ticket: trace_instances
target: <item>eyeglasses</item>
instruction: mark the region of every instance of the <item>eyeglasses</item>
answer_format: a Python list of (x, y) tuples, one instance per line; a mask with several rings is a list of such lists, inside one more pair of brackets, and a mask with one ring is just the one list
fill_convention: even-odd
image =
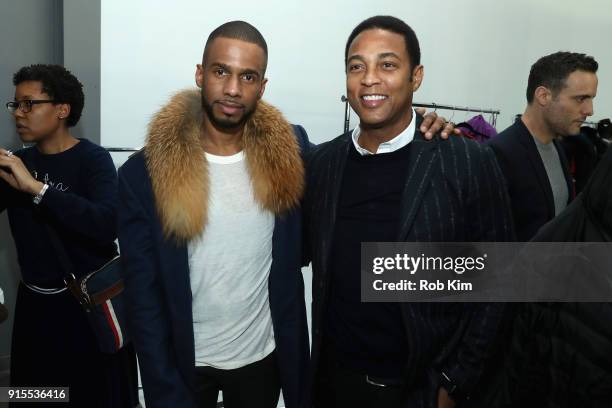
[(18, 108), (24, 113), (28, 113), (32, 110), (32, 106), (36, 104), (51, 103), (56, 103), (56, 100), (23, 100), (21, 101), (15, 101), (7, 102), (6, 105), (7, 110), (11, 113), (15, 113)]

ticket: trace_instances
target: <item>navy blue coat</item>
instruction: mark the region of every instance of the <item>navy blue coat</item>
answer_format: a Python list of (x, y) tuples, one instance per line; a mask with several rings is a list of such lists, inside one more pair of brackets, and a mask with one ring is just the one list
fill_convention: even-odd
[[(165, 239), (157, 212), (150, 178), (146, 165), (144, 152), (140, 151), (131, 157), (119, 170), (119, 237), (127, 296), (129, 301), (131, 331), (138, 356), (147, 407), (195, 407), (194, 393), (195, 367), (192, 301), (189, 274), (187, 244), (179, 245), (172, 239)], [(283, 396), (287, 408), (309, 407), (309, 391), (307, 387), (309, 356), (309, 347), (304, 296), (303, 278), (301, 272), (301, 210), (298, 208), (275, 219), (272, 254), (273, 258), (269, 279), (269, 296)], [(294, 130), (303, 153), (310, 144), (303, 127), (294, 126)]]

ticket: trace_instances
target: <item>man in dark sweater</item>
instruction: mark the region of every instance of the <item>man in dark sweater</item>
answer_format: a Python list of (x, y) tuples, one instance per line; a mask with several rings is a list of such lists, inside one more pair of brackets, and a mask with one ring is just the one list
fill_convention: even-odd
[(597, 63), (592, 57), (581, 54), (566, 52), (558, 52), (541, 58), (532, 66), (528, 80), (527, 95), (528, 104), (523, 116), (507, 129), (489, 141), (489, 145), (494, 151), (507, 183), (518, 241), (529, 241), (537, 232), (539, 228), (563, 211), (574, 195), (573, 182), (570, 175), (567, 161), (559, 141), (560, 137), (579, 134), (582, 123), (593, 114), (593, 100), (597, 91)]
[(412, 108), (412, 97), (424, 78), (418, 41), (412, 29), (399, 19), (387, 16), (378, 16), (366, 20), (355, 28), (347, 41), (345, 57), (349, 103), (360, 119), (359, 127), (317, 147), (307, 157), (307, 194), (304, 201), (306, 254), (313, 264), (312, 354), (315, 407), (450, 407), (475, 392), (500, 324), (503, 306), (494, 304), (362, 303), (360, 296), (360, 254), (362, 242), (406, 241), (507, 241), (513, 238), (509, 207), (500, 170), (490, 149), (463, 138), (426, 141), (419, 130), (420, 120)]

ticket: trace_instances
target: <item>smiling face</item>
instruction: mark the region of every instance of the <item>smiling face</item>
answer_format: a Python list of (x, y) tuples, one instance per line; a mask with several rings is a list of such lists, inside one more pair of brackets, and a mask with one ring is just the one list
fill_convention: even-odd
[(258, 101), (263, 95), (267, 81), (264, 77), (266, 62), (266, 56), (264, 50), (256, 44), (235, 39), (218, 37), (208, 45), (203, 65), (198, 65), (196, 73), (196, 82), (202, 90), (202, 103), (206, 117), (216, 128), (230, 130), (242, 127), (255, 109)]
[(360, 118), (360, 126), (363, 131), (374, 129), (383, 131), (389, 138), (394, 137), (403, 131), (410, 124), (413, 93), (419, 88), (423, 77), (423, 65), (412, 67), (403, 36), (390, 31), (376, 28), (363, 31), (354, 39), (349, 48), (347, 63), (347, 92), (350, 105)]
[(551, 92), (546, 99), (544, 107), (544, 119), (554, 135), (562, 136), (575, 135), (580, 133), (580, 128), (582, 124), (588, 117), (593, 115), (593, 100), (597, 92), (598, 79), (595, 73), (578, 70), (571, 73), (567, 78), (565, 82), (565, 86), (555, 95)]
[[(23, 143), (36, 143), (51, 137), (65, 126), (65, 120), (68, 116), (70, 111), (69, 105), (65, 104), (42, 103), (33, 105), (30, 112), (24, 113), (21, 109), (17, 108), (13, 114), (15, 119), (17, 131)], [(28, 80), (17, 84), (15, 90), (15, 101), (20, 102), (26, 100), (49, 100), (53, 99), (46, 93), (42, 91), (42, 83), (39, 81), (32, 81)]]

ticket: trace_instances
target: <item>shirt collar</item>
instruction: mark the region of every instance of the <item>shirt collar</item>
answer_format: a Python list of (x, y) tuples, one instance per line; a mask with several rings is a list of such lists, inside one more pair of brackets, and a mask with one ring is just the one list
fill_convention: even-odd
[(362, 156), (375, 154), (390, 153), (400, 149), (407, 145), (413, 140), (416, 128), (416, 113), (412, 107), (412, 118), (410, 123), (407, 128), (402, 131), (399, 135), (388, 141), (380, 144), (376, 152), (374, 153), (362, 147), (358, 143), (360, 132), (360, 126), (357, 126), (352, 133), (352, 140), (356, 150)]

